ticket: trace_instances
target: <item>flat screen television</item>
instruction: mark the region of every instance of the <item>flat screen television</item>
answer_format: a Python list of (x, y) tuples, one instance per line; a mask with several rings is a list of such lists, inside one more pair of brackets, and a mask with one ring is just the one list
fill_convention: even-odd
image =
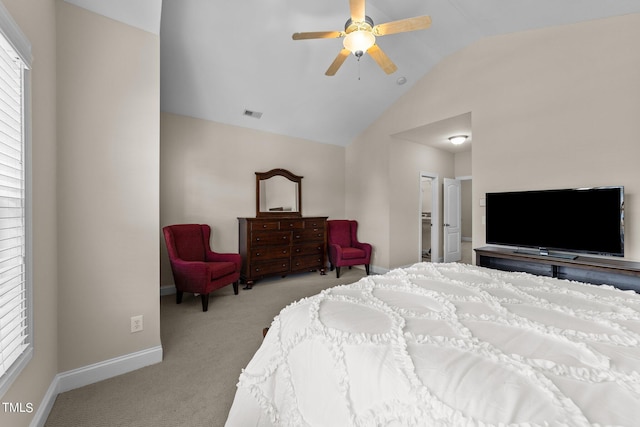
[(550, 250), (574, 253), (584, 253), (614, 256), (624, 256), (624, 187), (620, 186), (586, 188), (486, 193), (486, 243), (493, 244), (537, 249), (541, 255), (548, 255)]

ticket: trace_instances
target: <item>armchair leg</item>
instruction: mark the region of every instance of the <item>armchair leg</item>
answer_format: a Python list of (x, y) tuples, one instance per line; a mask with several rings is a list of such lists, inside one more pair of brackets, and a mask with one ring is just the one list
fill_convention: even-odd
[(210, 294), (201, 294), (201, 296), (203, 312), (207, 312), (208, 311), (209, 295)]
[(340, 267), (336, 266), (336, 278), (339, 278), (340, 276)]
[(176, 304), (181, 304), (182, 302), (183, 295), (183, 291), (176, 290)]
[(369, 264), (365, 264), (366, 275), (370, 275), (369, 274), (370, 265)]
[(236, 282), (233, 282), (233, 286), (234, 294), (237, 295), (238, 295), (239, 290), (238, 289), (238, 285), (239, 287), (238, 281), (234, 281)]

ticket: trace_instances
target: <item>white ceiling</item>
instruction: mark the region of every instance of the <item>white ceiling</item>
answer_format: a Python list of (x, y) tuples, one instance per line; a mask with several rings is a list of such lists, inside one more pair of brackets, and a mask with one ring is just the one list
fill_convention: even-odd
[(119, 21), (155, 34), (159, 34), (160, 29), (162, 0), (64, 0), (67, 2)]
[[(470, 151), (472, 146), (472, 139), (471, 112), (459, 115), (411, 129), (391, 135), (395, 138), (422, 144), (453, 153)], [(452, 136), (459, 136), (464, 135), (468, 137), (464, 143), (459, 145), (454, 145), (449, 142), (448, 138)]]
[[(640, 13), (640, 1), (632, 0), (367, 0), (366, 13), (376, 24), (421, 15), (430, 15), (433, 22), (430, 29), (379, 37), (376, 42), (399, 68), (394, 74), (386, 75), (367, 54), (359, 62), (351, 55), (333, 78), (323, 75), (342, 47), (342, 39), (327, 39), (292, 41), (293, 32), (342, 30), (349, 15), (349, 0), (271, 0), (267, 1), (173, 0), (65, 0), (71, 3), (160, 35), (161, 61), (161, 107), (162, 111), (331, 144), (345, 146), (443, 58), (484, 37), (632, 13)], [(429, 132), (442, 133), (442, 123), (397, 134), (399, 138), (430, 144)], [(245, 109), (264, 113), (260, 119), (244, 116)], [(398, 77), (406, 78), (406, 85), (397, 85)]]

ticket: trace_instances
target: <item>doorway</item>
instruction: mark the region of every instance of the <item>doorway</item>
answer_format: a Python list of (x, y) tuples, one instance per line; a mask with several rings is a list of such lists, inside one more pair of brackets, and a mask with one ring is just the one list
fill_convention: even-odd
[(440, 209), (439, 198), (439, 180), (436, 174), (420, 172), (420, 201), (419, 224), (419, 251), (418, 260), (426, 262), (439, 262), (439, 229), (440, 217), (439, 213)]
[[(443, 214), (442, 207), (440, 178), (436, 174), (425, 172), (420, 172), (420, 206), (418, 231), (419, 237), (419, 246), (418, 261), (433, 262), (443, 262), (443, 241), (441, 241), (440, 229), (441, 219)], [(458, 261), (464, 263), (472, 264), (473, 251), (472, 246), (472, 176), (460, 176), (455, 179), (461, 184), (458, 210), (460, 215), (460, 231), (457, 235), (456, 244), (461, 252)]]

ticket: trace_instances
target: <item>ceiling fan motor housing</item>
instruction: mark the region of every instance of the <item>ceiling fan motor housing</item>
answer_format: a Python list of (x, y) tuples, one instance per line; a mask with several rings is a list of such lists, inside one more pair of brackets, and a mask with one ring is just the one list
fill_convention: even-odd
[(346, 22), (344, 27), (345, 29), (345, 33), (349, 34), (354, 31), (359, 30), (371, 31), (374, 26), (373, 20), (369, 16), (365, 16), (364, 21), (353, 21), (350, 17)]

